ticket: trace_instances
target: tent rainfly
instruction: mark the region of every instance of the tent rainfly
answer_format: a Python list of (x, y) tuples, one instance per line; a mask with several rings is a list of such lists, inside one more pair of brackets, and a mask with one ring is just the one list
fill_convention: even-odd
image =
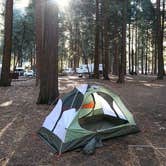
[(58, 101), (53, 110), (46, 118), (41, 128), (38, 133), (56, 152), (60, 154), (62, 153), (85, 145), (96, 136), (102, 140), (115, 137), (137, 132), (139, 131), (134, 120), (132, 115), (129, 111), (125, 106), (119, 97), (111, 91), (103, 87), (99, 86), (94, 86), (86, 84), (83, 84), (65, 95), (60, 99)]

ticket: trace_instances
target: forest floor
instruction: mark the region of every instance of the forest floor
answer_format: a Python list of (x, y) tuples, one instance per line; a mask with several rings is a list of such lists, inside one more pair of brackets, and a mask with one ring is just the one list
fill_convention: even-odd
[(36, 102), (38, 94), (38, 89), (35, 85), (35, 79), (21, 79), (18, 81), (13, 81), (11, 87), (0, 88), (0, 165), (21, 166), (45, 166), (49, 165), (62, 166), (128, 166), (166, 166), (166, 79), (163, 81), (157, 81), (155, 77), (149, 76), (127, 76), (125, 85), (116, 84), (116, 77), (111, 77), (111, 81), (95, 80), (89, 80), (85, 78), (79, 78), (76, 76), (61, 76), (59, 79), (60, 89), (60, 93), (65, 93), (71, 90), (75, 86), (82, 83), (93, 83), (106, 86), (118, 94), (128, 108), (133, 114), (136, 121), (141, 131), (139, 133), (112, 139), (104, 141), (104, 146), (97, 149), (95, 154), (91, 156), (86, 156), (80, 151), (73, 151), (65, 153), (58, 159), (50, 147), (36, 135), (37, 132), (41, 126), (45, 117), (50, 111), (49, 106), (44, 105), (36, 105)]

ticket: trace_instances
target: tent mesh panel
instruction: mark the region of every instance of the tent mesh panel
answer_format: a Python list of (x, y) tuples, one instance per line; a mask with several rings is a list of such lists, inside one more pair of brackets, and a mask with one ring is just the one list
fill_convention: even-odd
[(63, 106), (63, 111), (71, 108), (76, 108), (77, 111), (80, 107), (82, 103), (84, 97), (81, 93), (76, 91), (77, 92), (73, 91), (69, 96), (66, 96), (62, 98), (63, 104), (62, 108)]
[(112, 117), (107, 115), (101, 114), (100, 115), (96, 115), (88, 117), (84, 117), (80, 119), (79, 118), (79, 123), (82, 128), (92, 131), (102, 130), (109, 129), (112, 127), (127, 123), (128, 123), (128, 121), (121, 119)]

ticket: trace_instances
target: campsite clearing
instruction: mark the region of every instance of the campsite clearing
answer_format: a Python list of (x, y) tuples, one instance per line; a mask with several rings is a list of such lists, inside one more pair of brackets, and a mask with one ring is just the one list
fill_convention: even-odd
[(77, 150), (65, 153), (59, 158), (54, 154), (52, 149), (39, 138), (36, 133), (40, 128), (44, 119), (52, 109), (47, 106), (36, 105), (36, 101), (38, 93), (38, 88), (35, 87), (35, 80), (29, 79), (13, 82), (11, 87), (0, 88), (0, 161), (0, 165), (37, 165), (76, 166), (80, 165), (84, 166), (117, 165), (127, 166), (138, 165), (144, 166), (149, 165), (156, 166), (161, 165), (165, 166), (166, 160), (166, 116), (165, 112), (166, 108), (166, 80), (162, 81), (157, 81), (155, 77), (133, 76), (127, 76), (127, 82), (123, 85), (116, 84), (116, 78), (111, 76), (111, 81), (102, 81), (88, 80), (84, 78), (79, 78), (75, 76), (59, 77), (60, 89), (61, 94), (68, 92), (78, 85), (84, 83), (91, 83), (101, 85), (109, 88), (120, 96), (122, 100), (127, 107), (133, 114), (136, 122), (141, 131), (139, 133), (108, 140), (104, 142), (104, 147), (97, 149), (95, 155), (91, 156), (87, 156), (82, 153), (82, 151)]

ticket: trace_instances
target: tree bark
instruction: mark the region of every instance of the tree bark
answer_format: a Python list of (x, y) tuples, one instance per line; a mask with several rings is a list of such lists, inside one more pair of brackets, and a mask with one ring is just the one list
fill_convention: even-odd
[(103, 68), (103, 72), (102, 73), (104, 78), (105, 65), (105, 61), (104, 50), (104, 2), (101, 3), (100, 18), (100, 45), (101, 43), (100, 48), (100, 52), (102, 59)]
[(129, 65), (129, 74), (131, 71), (131, 51), (130, 53), (131, 49), (130, 47), (131, 45), (131, 25), (129, 21), (129, 40), (128, 51)]
[(13, 72), (15, 70), (16, 66), (16, 52), (14, 52), (13, 63)]
[(94, 78), (99, 79), (99, 0), (96, 0), (96, 24), (95, 39), (95, 49), (94, 64)]
[(35, 0), (35, 25), (36, 41), (36, 87), (39, 83), (40, 77), (40, 59), (42, 55), (43, 40), (44, 24), (44, 11), (45, 1), (41, 0)]
[(10, 70), (11, 57), (12, 45), (12, 30), (13, 14), (13, 0), (8, 0), (6, 1), (5, 12), (5, 26), (4, 41), (3, 58), (2, 62), (2, 66), (1, 77), (0, 86), (9, 86), (11, 85)]
[(157, 74), (157, 70), (158, 58), (157, 44), (157, 35), (155, 35), (155, 44), (154, 42), (155, 47), (154, 54), (155, 54), (154, 59), (154, 74), (156, 75)]
[(77, 21), (75, 24), (75, 35), (74, 50), (74, 69), (76, 73), (76, 68), (80, 67), (79, 66), (79, 56), (78, 52), (79, 46), (79, 25)]
[(133, 23), (132, 30), (132, 46), (131, 59), (131, 68), (132, 68), (131, 72), (133, 75), (134, 71), (134, 25)]
[(162, 47), (163, 47), (162, 34), (161, 19), (160, 3), (160, 0), (157, 0), (157, 36), (158, 52), (158, 77), (156, 77), (160, 80), (163, 80), (163, 76), (164, 76), (163, 72), (164, 66), (163, 58)]
[(114, 75), (118, 75), (119, 71), (119, 59), (118, 52), (119, 54), (118, 49), (118, 40), (117, 42), (118, 38), (117, 26), (115, 26), (115, 35), (114, 39), (115, 37), (114, 42), (114, 58), (113, 69), (113, 73)]
[(135, 72), (137, 75), (138, 71), (138, 25), (137, 21), (138, 22), (136, 17), (136, 24), (135, 37), (135, 43), (136, 41), (135, 46)]
[(55, 3), (51, 0), (47, 0), (46, 3), (45, 10), (44, 29), (44, 35), (43, 46), (42, 55), (40, 61), (40, 65), (42, 66), (40, 69), (40, 91), (38, 99), (38, 104), (50, 104), (56, 100), (59, 95), (58, 86), (58, 8)]
[(105, 80), (109, 80), (109, 75), (108, 77), (109, 71), (109, 54), (108, 56), (109, 52), (109, 32), (108, 34), (109, 28), (109, 0), (105, 0), (103, 1), (104, 3), (104, 68), (103, 75)]
[[(163, 11), (162, 11), (162, 25), (161, 25), (162, 30), (161, 30), (161, 37), (162, 39), (161, 39), (161, 54), (162, 54), (162, 56), (164, 56), (164, 52), (163, 51), (164, 50), (163, 42), (164, 42), (164, 29), (165, 29), (165, 25), (164, 24), (165, 24), (165, 0), (163, 0), (162, 7), (163, 8)], [(165, 75), (165, 70), (164, 70), (164, 62), (163, 62), (163, 75)], [(164, 61), (164, 60), (163, 60)]]
[(146, 53), (145, 54), (145, 75), (147, 75), (148, 71), (148, 38), (149, 40), (148, 34), (148, 30), (147, 28), (146, 36), (145, 49)]
[(122, 22), (123, 20), (122, 25), (122, 50), (120, 64), (119, 73), (119, 77), (117, 81), (117, 83), (124, 83), (125, 81), (125, 64), (126, 48), (126, 25), (127, 9), (127, 0), (124, 0), (122, 4), (123, 4), (123, 10), (122, 12), (123, 18)]
[(142, 48), (141, 55), (142, 53), (141, 58), (141, 74), (144, 74), (144, 49), (142, 45)]

